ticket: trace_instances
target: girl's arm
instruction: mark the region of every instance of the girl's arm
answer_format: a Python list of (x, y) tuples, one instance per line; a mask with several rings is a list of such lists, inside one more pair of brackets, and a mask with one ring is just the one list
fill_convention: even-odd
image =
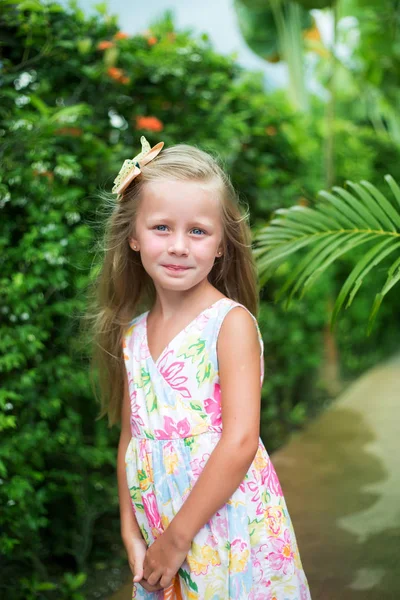
[(256, 454), (259, 441), (261, 367), (260, 362), (260, 346), (257, 331), (252, 317), (243, 309), (233, 308), (225, 318), (219, 335), (217, 348), (222, 399), (222, 435), (188, 497), (165, 531), (148, 550), (144, 564), (144, 575), (150, 584), (154, 584), (159, 581), (162, 587), (168, 586), (186, 556), (195, 535), (230, 498), (242, 482)]

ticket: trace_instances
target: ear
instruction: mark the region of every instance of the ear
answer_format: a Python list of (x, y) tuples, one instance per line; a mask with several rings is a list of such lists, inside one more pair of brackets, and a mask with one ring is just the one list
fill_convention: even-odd
[(135, 251), (139, 251), (139, 244), (137, 240), (135, 238), (131, 237), (129, 239), (129, 245), (131, 249)]
[(221, 257), (223, 255), (223, 251), (222, 248), (219, 248), (216, 254), (216, 257)]

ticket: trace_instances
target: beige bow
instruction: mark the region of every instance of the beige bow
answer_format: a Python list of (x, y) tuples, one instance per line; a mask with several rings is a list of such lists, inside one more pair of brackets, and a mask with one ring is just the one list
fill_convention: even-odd
[(142, 151), (132, 159), (125, 160), (118, 174), (113, 183), (112, 193), (121, 194), (131, 182), (134, 179), (141, 173), (141, 168), (156, 157), (164, 146), (164, 142), (160, 142), (151, 148), (149, 143), (143, 135), (140, 140), (142, 145)]

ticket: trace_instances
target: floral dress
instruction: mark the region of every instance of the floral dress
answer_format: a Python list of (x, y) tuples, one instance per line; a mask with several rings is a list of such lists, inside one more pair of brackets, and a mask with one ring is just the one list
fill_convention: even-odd
[[(147, 340), (147, 312), (134, 319), (125, 334), (123, 342), (124, 358), (128, 377), (131, 412), (131, 439), (125, 456), (127, 479), (133, 509), (143, 537), (149, 546), (167, 528), (189, 494), (221, 436), (222, 429), (219, 376), (216, 345), (219, 331), (225, 316), (232, 308), (242, 305), (227, 298), (221, 298), (203, 311), (172, 339), (155, 362), (151, 357)], [(133, 599), (175, 600), (310, 600), (310, 593), (301, 562), (293, 528), (276, 472), (260, 438), (256, 455), (243, 481), (228, 501), (194, 537), (188, 555), (168, 589), (150, 593), (139, 584), (133, 584)], [(261, 384), (263, 379), (263, 344), (256, 320), (253, 316), (259, 337), (261, 350)]]

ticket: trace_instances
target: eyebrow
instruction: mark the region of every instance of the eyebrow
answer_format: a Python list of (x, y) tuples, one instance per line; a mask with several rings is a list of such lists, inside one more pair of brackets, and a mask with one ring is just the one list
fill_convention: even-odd
[[(172, 218), (167, 217), (160, 214), (161, 215), (153, 215), (148, 218), (149, 223), (150, 222), (161, 222), (170, 223), (174, 221), (174, 219)], [(192, 227), (196, 226), (200, 226), (206, 228), (211, 228), (213, 227), (213, 223), (209, 221), (204, 221), (200, 219), (196, 219), (192, 221), (189, 222)]]

